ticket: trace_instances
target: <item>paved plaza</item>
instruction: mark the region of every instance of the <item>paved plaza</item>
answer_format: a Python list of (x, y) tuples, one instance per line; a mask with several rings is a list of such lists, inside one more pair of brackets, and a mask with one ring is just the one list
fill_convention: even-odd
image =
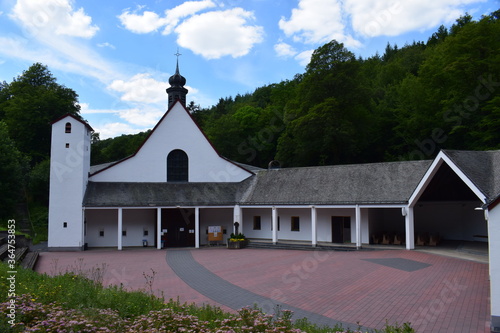
[(244, 306), (256, 304), (267, 312), (273, 312), (276, 305), (295, 312), (294, 318), (306, 317), (314, 323), (332, 325), (338, 321), (346, 327), (356, 328), (358, 323), (365, 328), (381, 329), (385, 324), (411, 322), (417, 332), (489, 332), (489, 295), (488, 264), (419, 251), (395, 250), (378, 250), (345, 252), (251, 249), (230, 250), (223, 248), (179, 249), (158, 250), (141, 248), (119, 251), (112, 249), (94, 249), (83, 252), (42, 252), (36, 271), (55, 275), (68, 270), (83, 270), (106, 264), (105, 285), (121, 284), (128, 289), (147, 289), (145, 274), (154, 276), (153, 287), (157, 295), (190, 303), (218, 305), (223, 309), (232, 312)]

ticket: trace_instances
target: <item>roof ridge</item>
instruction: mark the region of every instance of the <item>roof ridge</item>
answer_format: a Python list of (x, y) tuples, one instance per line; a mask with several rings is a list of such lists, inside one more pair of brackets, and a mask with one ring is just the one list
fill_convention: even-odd
[(331, 165), (309, 166), (299, 167), (301, 166), (293, 167), (288, 167), (269, 170), (270, 169), (263, 169), (259, 171), (278, 171), (283, 170), (304, 169), (328, 168), (354, 167), (352, 166), (365, 166), (370, 165), (368, 166), (379, 165), (383, 165), (407, 163), (415, 163), (419, 162), (421, 163), (426, 162), (428, 163), (432, 161), (431, 159), (426, 159), (424, 160), (393, 161), (381, 162), (371, 162), (355, 164), (345, 164)]

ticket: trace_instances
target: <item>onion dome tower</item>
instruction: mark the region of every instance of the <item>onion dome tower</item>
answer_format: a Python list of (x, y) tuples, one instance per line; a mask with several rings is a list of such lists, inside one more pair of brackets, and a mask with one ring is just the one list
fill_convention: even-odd
[(169, 80), (170, 87), (166, 89), (168, 96), (168, 107), (169, 109), (178, 99), (185, 107), (186, 103), (186, 97), (188, 90), (184, 86), (186, 83), (186, 79), (179, 73), (178, 56), (180, 55), (177, 51), (177, 59), (176, 70), (175, 74), (170, 77)]

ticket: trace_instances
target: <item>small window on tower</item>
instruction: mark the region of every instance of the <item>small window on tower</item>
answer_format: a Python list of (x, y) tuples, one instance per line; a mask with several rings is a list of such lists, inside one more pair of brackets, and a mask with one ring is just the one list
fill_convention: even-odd
[(67, 222), (63, 222), (63, 228), (67, 228)]
[(149, 234), (149, 233), (148, 229), (144, 229), (143, 232), (143, 236), (148, 236)]
[(67, 122), (65, 126), (65, 133), (71, 133), (71, 123), (69, 122)]
[(100, 229), (99, 232), (99, 237), (104, 237), (104, 229)]
[(65, 147), (68, 148), (70, 147), (70, 144), (68, 143), (66, 143)]

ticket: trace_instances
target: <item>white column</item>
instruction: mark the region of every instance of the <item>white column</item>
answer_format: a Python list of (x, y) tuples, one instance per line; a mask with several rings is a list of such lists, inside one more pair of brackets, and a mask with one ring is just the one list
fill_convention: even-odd
[(233, 211), (233, 233), (235, 233), (234, 222), (238, 222), (239, 224), (239, 232), (242, 233), (243, 233), (243, 227), (242, 218), (241, 209), (239, 205), (235, 205)]
[(157, 208), (156, 211), (157, 209), (157, 249), (161, 249), (162, 248), (161, 239), (162, 230), (161, 212), (161, 208)]
[(488, 219), (488, 244), (489, 248), (490, 288), (490, 302), (491, 324), (491, 332), (498, 332), (498, 330), (493, 330), (500, 327), (500, 240), (500, 204), (491, 205), (487, 211)]
[(361, 248), (362, 244), (361, 231), (361, 210), (359, 206), (360, 205), (356, 205), (355, 212), (356, 232), (356, 246), (358, 249)]
[(118, 230), (117, 234), (118, 246), (118, 250), (122, 250), (122, 221), (122, 208), (118, 208)]
[(199, 207), (195, 207), (195, 248), (199, 248), (200, 246), (200, 211)]
[(277, 223), (278, 217), (278, 213), (276, 207), (272, 207), (272, 238), (273, 244), (277, 244), (278, 240), (277, 234), (278, 230), (278, 221)]
[(411, 250), (415, 248), (414, 241), (414, 208), (412, 207), (406, 207), (405, 210), (406, 215), (405, 216), (405, 231), (406, 245), (406, 249)]
[(315, 247), (316, 247), (317, 243), (317, 215), (316, 208), (315, 206), (311, 206), (311, 222), (312, 240), (312, 246)]

